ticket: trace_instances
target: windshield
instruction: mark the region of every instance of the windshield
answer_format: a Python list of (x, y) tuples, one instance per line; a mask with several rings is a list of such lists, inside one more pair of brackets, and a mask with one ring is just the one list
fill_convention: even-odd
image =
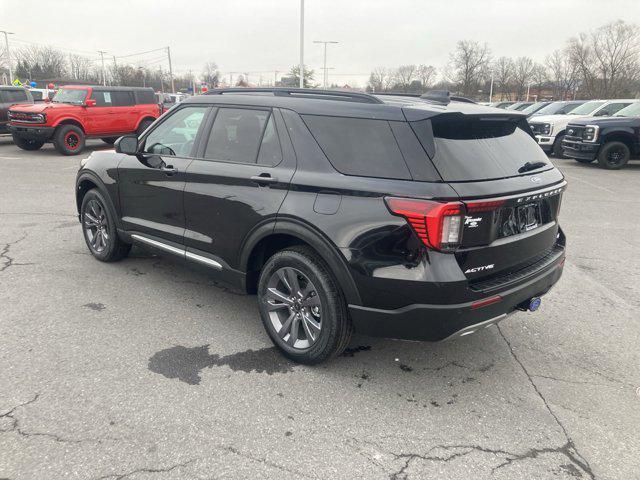
[(615, 112), (614, 116), (619, 117), (625, 117), (640, 116), (640, 102), (636, 102), (620, 110), (616, 113)]
[(568, 113), (570, 115), (589, 115), (599, 107), (605, 104), (605, 101), (591, 101), (585, 103)]
[(60, 89), (53, 98), (52, 101), (56, 103), (82, 104), (87, 96), (87, 90), (79, 89)]
[(542, 108), (541, 107), (540, 103), (535, 103), (531, 105), (530, 105), (522, 110), (521, 109), (522, 113), (526, 114), (530, 114), (535, 112)]

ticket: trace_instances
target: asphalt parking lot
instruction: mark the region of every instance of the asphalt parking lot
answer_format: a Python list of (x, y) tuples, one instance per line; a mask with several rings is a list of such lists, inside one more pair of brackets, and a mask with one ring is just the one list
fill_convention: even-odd
[[(640, 479), (640, 276), (640, 162), (620, 171), (606, 171), (569, 160), (554, 160), (571, 183), (563, 201), (561, 221), (568, 238), (568, 256), (562, 281), (544, 299), (539, 313), (514, 315), (500, 325), (455, 341), (433, 344), (355, 337), (347, 354), (319, 367), (298, 366), (283, 360), (274, 350), (258, 318), (254, 297), (240, 296), (173, 261), (136, 247), (131, 257), (115, 265), (96, 262), (88, 253), (76, 218), (73, 183), (80, 157), (60, 157), (50, 145), (37, 152), (24, 152), (0, 136), (0, 479), (176, 479), (253, 478), (624, 479)], [(87, 153), (107, 145), (91, 141)]]

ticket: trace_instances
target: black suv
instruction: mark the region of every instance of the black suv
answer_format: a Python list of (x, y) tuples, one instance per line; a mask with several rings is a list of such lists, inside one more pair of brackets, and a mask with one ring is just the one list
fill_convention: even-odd
[(582, 163), (591, 163), (597, 159), (600, 166), (607, 169), (621, 169), (632, 159), (640, 158), (640, 101), (620, 110), (611, 117), (589, 118), (574, 121), (567, 125), (567, 132), (562, 142), (563, 154)]
[(33, 104), (34, 100), (29, 90), (22, 87), (10, 86), (0, 86), (0, 134), (4, 134), (9, 133), (7, 128), (8, 122), (8, 111), (11, 106), (19, 104)]
[(518, 310), (536, 310), (542, 296), (562, 275), (566, 241), (557, 221), (565, 179), (540, 150), (522, 114), (449, 99), (448, 95), (434, 95), (423, 98), (298, 89), (226, 89), (185, 100), (151, 125), (140, 137), (126, 135), (117, 140), (115, 152), (95, 152), (81, 165), (76, 184), (77, 206), (87, 246), (97, 259), (109, 262), (125, 257), (135, 241), (207, 268), (215, 278), (249, 293), (257, 293), (259, 310), (267, 333), (286, 356), (300, 362), (317, 363), (345, 349), (353, 330), (377, 336), (432, 341), (468, 334), (493, 324)]

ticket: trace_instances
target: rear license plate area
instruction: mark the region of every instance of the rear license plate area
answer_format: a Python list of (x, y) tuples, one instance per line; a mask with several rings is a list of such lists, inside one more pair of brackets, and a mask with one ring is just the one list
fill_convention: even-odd
[(517, 207), (516, 213), (518, 225), (518, 228), (521, 233), (530, 231), (538, 227), (542, 222), (541, 220), (540, 203), (532, 203), (530, 204), (524, 205)]

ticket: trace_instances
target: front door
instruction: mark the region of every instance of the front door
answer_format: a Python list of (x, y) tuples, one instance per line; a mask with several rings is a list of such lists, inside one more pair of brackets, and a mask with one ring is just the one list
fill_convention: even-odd
[(86, 133), (89, 135), (109, 134), (111, 130), (110, 125), (112, 124), (114, 115), (113, 99), (110, 91), (93, 90), (89, 98), (95, 101), (95, 106), (85, 107), (85, 117)]
[(204, 106), (190, 105), (174, 111), (140, 140), (142, 153), (137, 156), (126, 156), (118, 167), (121, 216), (125, 230), (182, 245), (185, 225), (183, 198), (186, 171), (193, 159), (196, 139), (204, 118), (209, 108)]
[(237, 269), (237, 253), (247, 236), (259, 223), (276, 215), (287, 193), (289, 184), (295, 169), (295, 158), (281, 114), (278, 110), (256, 107), (234, 107), (220, 106), (215, 114), (211, 115), (201, 141), (197, 157), (188, 167), (184, 200), (186, 221), (185, 242), (188, 251), (210, 257), (222, 264)]

